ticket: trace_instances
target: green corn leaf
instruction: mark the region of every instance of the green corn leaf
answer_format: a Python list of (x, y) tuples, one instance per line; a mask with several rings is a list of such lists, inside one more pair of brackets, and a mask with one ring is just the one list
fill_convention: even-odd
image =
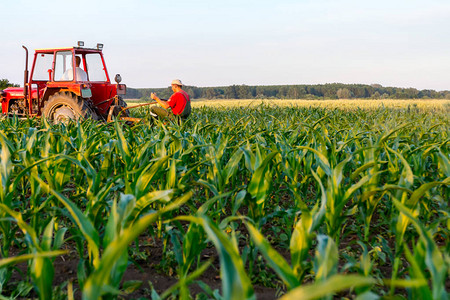
[(148, 192), (148, 187), (151, 182), (157, 175), (159, 173), (164, 169), (163, 165), (166, 164), (170, 157), (169, 156), (165, 156), (161, 158), (160, 158), (155, 162), (153, 164), (149, 164), (141, 173), (141, 174), (138, 178), (135, 186), (135, 190), (136, 198), (138, 199), (147, 192)]
[(105, 232), (103, 240), (103, 245), (101, 245), (105, 248), (111, 243), (120, 232), (117, 232), (121, 229), (119, 226), (119, 214), (117, 210), (117, 205), (116, 201), (113, 201), (108, 220), (105, 227)]
[(232, 212), (233, 215), (236, 215), (239, 209), (244, 201), (247, 194), (247, 192), (244, 188), (244, 190), (239, 191), (234, 198), (235, 199), (231, 202), (233, 203)]
[(20, 172), (15, 178), (13, 184), (13, 190), (16, 190), (18, 187), (18, 185), (23, 178), (25, 176), (26, 176), (29, 171), (38, 165), (49, 160), (53, 160), (55, 161), (61, 157), (63, 157), (60, 155), (56, 155), (54, 156), (42, 159), (38, 161), (33, 162), (31, 165), (29, 165)]
[(169, 202), (172, 198), (172, 196), (174, 192), (174, 190), (164, 190), (160, 191), (154, 191), (142, 196), (136, 203), (133, 209), (133, 210), (128, 217), (127, 221), (129, 222), (133, 222), (153, 203), (157, 201), (165, 202)]
[(220, 195), (218, 194), (220, 194), (215, 185), (209, 182), (202, 179), (198, 179), (197, 182), (202, 185), (209, 189), (214, 195), (215, 197)]
[(439, 170), (442, 170), (444, 174), (448, 179), (450, 176), (450, 162), (447, 156), (443, 154), (441, 150), (439, 150), (437, 154), (438, 154), (439, 168)]
[(364, 286), (368, 286), (378, 283), (374, 278), (357, 275), (342, 275), (338, 274), (340, 275), (335, 275), (329, 278), (325, 281), (318, 282), (298, 287), (292, 290), (279, 299), (282, 300), (309, 300), (318, 299), (322, 297), (330, 296), (337, 292), (353, 288)]
[(0, 269), (3, 268), (20, 263), (31, 260), (37, 257), (48, 258), (56, 257), (64, 255), (68, 253), (68, 251), (64, 250), (60, 250), (56, 251), (38, 252), (37, 253), (20, 255), (18, 256), (11, 257), (0, 259)]
[(87, 242), (89, 246), (89, 250), (92, 261), (94, 266), (97, 266), (99, 262), (99, 251), (100, 241), (98, 233), (91, 222), (73, 202), (68, 199), (60, 193), (50, 188), (43, 180), (38, 177), (34, 178), (39, 181), (44, 190), (53, 195), (57, 200), (63, 204), (70, 214), (73, 220), (77, 225)]
[(221, 199), (229, 197), (232, 193), (233, 192), (227, 192), (213, 197), (201, 205), (197, 211), (197, 215), (207, 214), (207, 213), (209, 210), (211, 205), (215, 203)]
[[(390, 148), (386, 146), (386, 149), (390, 152), (395, 154), (399, 158), (403, 165), (403, 169), (398, 185), (409, 189), (414, 183), (414, 176), (411, 168), (409, 164), (405, 158), (401, 154)], [(406, 198), (406, 193), (403, 193), (399, 191), (397, 194), (397, 198), (402, 200)]]
[(291, 262), (294, 272), (297, 276), (302, 275), (303, 271), (303, 264), (305, 261), (312, 243), (312, 231), (313, 219), (309, 212), (303, 211), (300, 220), (296, 224), (292, 233), (290, 244)]
[(121, 234), (116, 236), (114, 240), (110, 242), (108, 246), (104, 251), (103, 255), (98, 265), (95, 270), (88, 278), (85, 283), (83, 291), (83, 299), (92, 300), (98, 300), (102, 294), (102, 287), (109, 284), (109, 277), (116, 261), (127, 251), (129, 244), (135, 240), (149, 225), (153, 223), (163, 214), (167, 212), (178, 208), (193, 196), (190, 191), (175, 201), (162, 208), (162, 209), (156, 212), (143, 216), (130, 226), (123, 230)]
[(390, 131), (380, 138), (379, 143), (380, 144), (382, 144), (390, 138), (390, 136), (399, 131), (405, 128), (413, 125), (412, 123), (408, 123), (401, 126)]
[[(183, 286), (186, 287), (192, 282), (200, 276), (209, 268), (213, 261), (209, 260), (207, 261), (201, 265), (194, 271), (186, 277), (181, 279), (176, 283), (167, 289), (160, 297), (160, 299), (164, 299), (168, 298), (171, 294), (181, 287)], [(184, 295), (184, 299), (190, 299), (186, 296), (190, 296), (188, 295)]]
[[(414, 288), (417, 292), (421, 299), (432, 299), (432, 293), (429, 288), (427, 280), (425, 275), (419, 263), (413, 255), (409, 251), (408, 247), (404, 247), (405, 256), (408, 261), (410, 265), (410, 275), (411, 279), (405, 284), (409, 284), (409, 286), (403, 286), (406, 287), (410, 287)], [(394, 281), (390, 283), (396, 286), (399, 284), (399, 280)], [(420, 286), (416, 282), (421, 282)]]
[(355, 299), (356, 300), (379, 300), (380, 298), (381, 297), (371, 291), (367, 291), (360, 294), (359, 293)]
[(53, 287), (52, 287), (54, 276), (54, 268), (49, 258), (43, 257), (35, 257), (32, 261), (30, 268), (31, 277), (34, 285), (41, 300), (52, 300), (52, 293)]
[(131, 159), (131, 153), (129, 147), (128, 149), (128, 144), (127, 140), (124, 135), (121, 127), (121, 123), (116, 119), (115, 123), (114, 121), (114, 126), (116, 131), (118, 148), (121, 154), (122, 158), (126, 164), (127, 168), (130, 168)]
[(167, 171), (166, 172), (166, 184), (165, 188), (167, 189), (172, 188), (176, 188), (177, 184), (177, 163), (175, 159), (171, 159), (169, 162), (169, 167)]
[(412, 193), (411, 197), (407, 201), (406, 205), (409, 207), (415, 207), (422, 196), (432, 188), (433, 188), (440, 185), (450, 185), (450, 177), (443, 180), (445, 181), (439, 182), (432, 182), (426, 183), (422, 185)]
[(411, 213), (411, 211), (400, 202), (396, 199), (392, 199), (394, 204), (400, 212), (406, 216), (416, 228), (419, 233), (426, 250), (425, 255), (425, 263), (429, 270), (431, 274), (432, 282), (432, 289), (433, 299), (447, 299), (448, 295), (445, 289), (445, 285), (447, 268), (442, 254), (439, 250), (432, 237), (426, 229)]
[(272, 152), (266, 156), (263, 161), (258, 167), (252, 177), (248, 186), (248, 192), (254, 197), (255, 197), (258, 204), (262, 203), (267, 196), (268, 191), (272, 184), (266, 180), (267, 169), (271, 160), (279, 153), (277, 152)]
[(382, 173), (382, 171), (376, 173), (375, 174), (367, 175), (360, 179), (357, 183), (353, 184), (350, 188), (347, 189), (343, 197), (343, 201), (345, 205), (345, 201), (349, 199), (352, 195), (355, 192), (364, 185), (371, 180), (372, 176)]
[(233, 244), (223, 231), (222, 231), (205, 217), (183, 216), (185, 217), (178, 217), (178, 219), (194, 222), (202, 226), (206, 232), (209, 238), (214, 244), (219, 254), (221, 267), (221, 275), (222, 283), (223, 299), (229, 300), (240, 299), (255, 299), (255, 297), (251, 282), (246, 273), (244, 267), (242, 260), (237, 250)]
[(126, 294), (129, 294), (135, 291), (142, 286), (143, 282), (139, 280), (131, 280), (124, 282), (122, 286), (123, 289)]
[[(385, 285), (403, 288), (416, 288), (426, 286), (428, 287), (428, 283), (426, 279), (413, 279), (410, 278), (406, 279), (398, 279), (394, 280), (388, 279), (384, 279), (382, 280)], [(432, 299), (432, 296), (430, 292), (429, 296), (425, 296), (425, 298), (420, 298), (423, 299)]]
[(243, 151), (242, 150), (238, 148), (234, 153), (228, 162), (223, 171), (224, 184), (226, 185), (228, 184), (231, 177), (234, 176), (238, 168), (239, 164), (240, 161), (243, 155)]
[(255, 243), (271, 268), (274, 270), (287, 286), (288, 290), (292, 289), (300, 285), (299, 281), (289, 265), (286, 261), (277, 251), (272, 248), (270, 244), (258, 230), (254, 226), (247, 222), (245, 224), (249, 232), (252, 239)]
[(375, 161), (371, 161), (367, 163), (366, 163), (362, 166), (358, 168), (351, 174), (350, 179), (355, 180), (359, 175), (361, 173), (371, 168), (376, 165), (376, 163)]
[(5, 197), (8, 189), (9, 179), (13, 166), (11, 159), (11, 149), (14, 149), (8, 139), (4, 135), (0, 130), (0, 143), (1, 147), (0, 160), (0, 200), (3, 204), (5, 201)]
[(24, 234), (24, 235), (28, 237), (31, 243), (30, 247), (33, 249), (37, 249), (40, 253), (41, 247), (39, 242), (38, 237), (34, 229), (23, 220), (23, 216), (22, 214), (11, 209), (7, 206), (1, 203), (0, 204), (0, 211), (3, 211), (10, 215), (17, 223), (17, 224)]
[(296, 149), (304, 149), (310, 151), (314, 153), (318, 159), (318, 162), (320, 166), (323, 170), (328, 176), (331, 176), (331, 169), (330, 164), (326, 156), (322, 153), (310, 147), (304, 146), (297, 146)]
[(44, 233), (41, 240), (41, 247), (43, 251), (50, 251), (51, 249), (52, 242), (53, 238), (53, 232), (55, 220), (55, 218), (53, 218), (48, 224), (44, 230)]
[(328, 278), (337, 273), (338, 254), (338, 250), (336, 245), (333, 240), (329, 237), (325, 235), (317, 235), (318, 244), (314, 260), (314, 268), (316, 276), (316, 282), (326, 281)]
[(315, 205), (311, 212), (312, 222), (310, 229), (309, 227), (309, 232), (311, 233), (323, 223), (325, 218), (327, 206), (328, 205), (327, 201), (327, 197), (325, 189), (322, 183), (318, 174), (312, 170), (311, 169), (311, 174), (312, 172), (313, 176), (318, 183), (321, 191), (321, 195), (320, 208), (318, 204), (318, 203)]
[(243, 147), (239, 148), (243, 151), (245, 161), (245, 165), (248, 170), (252, 173), (256, 172), (255, 171), (255, 167), (256, 157), (251, 150), (250, 142), (247, 139), (247, 144), (245, 148)]
[(53, 241), (53, 245), (52, 250), (55, 250), (60, 249), (64, 241), (64, 237), (66, 232), (68, 229), (64, 227), (64, 228), (59, 229), (56, 233)]
[(352, 158), (352, 156), (350, 156), (344, 160), (337, 165), (332, 171), (332, 178), (333, 182), (336, 187), (340, 186), (341, 183), (343, 178), (343, 172), (346, 165)]

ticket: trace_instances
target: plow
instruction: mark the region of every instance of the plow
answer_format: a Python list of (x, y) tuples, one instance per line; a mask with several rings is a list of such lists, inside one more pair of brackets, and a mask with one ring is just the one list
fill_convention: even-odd
[(121, 77), (119, 73), (114, 76), (115, 84), (111, 82), (103, 54), (103, 44), (98, 44), (93, 48), (84, 47), (84, 42), (79, 41), (75, 47), (48, 48), (35, 50), (33, 62), (29, 72), (28, 67), (28, 47), (22, 46), (25, 50), (25, 66), (23, 87), (10, 87), (0, 91), (0, 98), (3, 115), (23, 117), (44, 117), (54, 123), (91, 118), (98, 121), (111, 122), (117, 119), (135, 123), (142, 119), (130, 117), (129, 111), (132, 109), (157, 104), (153, 102), (132, 106), (128, 106), (122, 97), (126, 92), (126, 85), (121, 83)]
[[(122, 120), (135, 123), (141, 122), (142, 118), (129, 117), (129, 110), (142, 107), (153, 105), (157, 104), (156, 100), (155, 102), (146, 103), (132, 106), (128, 106), (124, 107), (117, 104), (111, 106), (107, 117), (106, 122), (111, 123), (109, 122), (114, 122), (115, 118), (116, 119)], [(115, 110), (119, 110), (119, 112), (118, 113), (114, 113)]]

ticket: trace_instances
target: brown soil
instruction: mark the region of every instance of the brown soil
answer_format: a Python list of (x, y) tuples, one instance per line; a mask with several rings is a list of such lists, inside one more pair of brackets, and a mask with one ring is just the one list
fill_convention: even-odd
[[(142, 285), (135, 291), (127, 295), (120, 296), (119, 299), (126, 299), (151, 298), (151, 291), (150, 282), (158, 293), (161, 294), (178, 281), (175, 274), (172, 274), (174, 270), (169, 270), (169, 274), (165, 274), (159, 266), (162, 256), (163, 247), (161, 242), (157, 242), (150, 246), (144, 242), (144, 246), (140, 246), (140, 250), (149, 254), (145, 261), (139, 261), (134, 264), (129, 265), (123, 277), (122, 283), (129, 281), (141, 281)], [(74, 295), (75, 299), (81, 299), (81, 292), (79, 288), (77, 276), (78, 256), (74, 250), (68, 254), (56, 258), (53, 264), (55, 271), (53, 286), (59, 286), (70, 281), (73, 283)], [(214, 247), (203, 250), (202, 257), (205, 261), (212, 258), (213, 264), (195, 281), (202, 281), (213, 290), (218, 289), (221, 294), (220, 262)], [(275, 289), (257, 285), (253, 285), (257, 299), (269, 300), (277, 298)], [(8, 281), (14, 285), (17, 282), (27, 280), (27, 263), (16, 264), (17, 270), (13, 271), (12, 278)], [(203, 289), (194, 282), (189, 287), (191, 295), (195, 296), (200, 293), (204, 293)], [(33, 289), (26, 298), (33, 298), (38, 296)], [(67, 290), (66, 286), (63, 290)]]

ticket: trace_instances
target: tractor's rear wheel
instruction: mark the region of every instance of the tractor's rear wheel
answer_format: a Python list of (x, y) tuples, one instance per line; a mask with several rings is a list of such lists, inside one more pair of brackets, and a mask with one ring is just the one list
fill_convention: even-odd
[(44, 106), (42, 113), (43, 116), (49, 120), (55, 123), (66, 123), (71, 120), (83, 120), (89, 118), (98, 119), (97, 115), (92, 109), (87, 101), (87, 100), (81, 99), (69, 93), (60, 92), (62, 93), (56, 93), (48, 98)]

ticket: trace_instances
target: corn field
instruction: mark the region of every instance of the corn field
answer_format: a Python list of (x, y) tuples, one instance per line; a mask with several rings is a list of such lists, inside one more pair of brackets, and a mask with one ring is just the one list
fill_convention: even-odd
[[(120, 122), (104, 124), (89, 120), (79, 123), (52, 125), (45, 120), (8, 118), (0, 120), (0, 299), (32, 298), (47, 299), (333, 299), (448, 299), (450, 264), (450, 210), (449, 103), (438, 107), (407, 105), (402, 107), (338, 108), (281, 106), (262, 104), (242, 107), (217, 107), (197, 106), (188, 120), (182, 123), (146, 119), (132, 127)], [(151, 261), (162, 277), (174, 279), (168, 287), (161, 288), (151, 275), (144, 281), (128, 277), (130, 269), (144, 269)], [(71, 265), (73, 272), (62, 275), (61, 265)], [(135, 116), (147, 116), (147, 110), (142, 108)], [(217, 285), (211, 284), (211, 277), (216, 278)]]

